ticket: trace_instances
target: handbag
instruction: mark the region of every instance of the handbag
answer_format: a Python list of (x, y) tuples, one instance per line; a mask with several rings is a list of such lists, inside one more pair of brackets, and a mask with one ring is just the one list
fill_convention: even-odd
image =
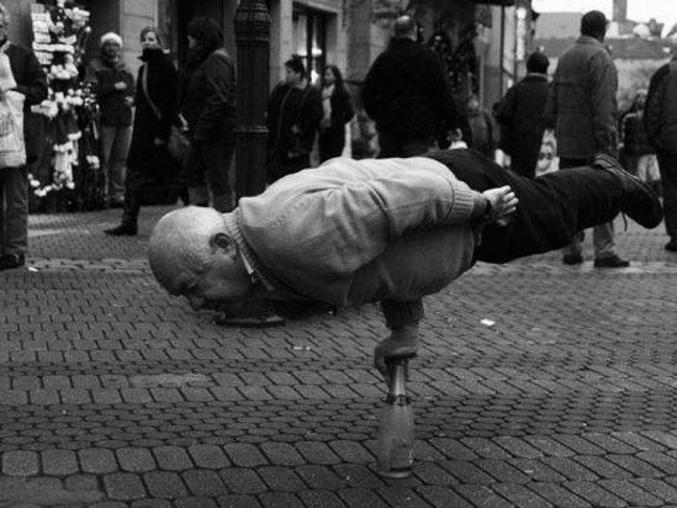
[[(167, 149), (172, 158), (178, 163), (182, 163), (190, 147), (190, 142), (187, 134), (188, 128), (188, 124), (183, 115), (179, 114), (177, 120), (179, 125), (173, 124), (171, 127), (170, 134), (167, 143)], [(142, 71), (142, 78), (141, 80), (143, 93), (149, 105), (160, 122), (162, 117), (160, 109), (155, 104), (149, 96), (147, 88), (147, 64), (144, 64)]]

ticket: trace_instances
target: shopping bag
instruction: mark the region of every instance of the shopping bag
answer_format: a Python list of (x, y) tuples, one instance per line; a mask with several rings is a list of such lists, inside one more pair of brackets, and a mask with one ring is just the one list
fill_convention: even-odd
[(0, 168), (11, 167), (19, 167), (25, 165), (26, 161), (26, 155), (23, 124), (23, 104), (25, 99), (24, 95), (14, 91), (6, 91), (4, 96), (0, 101)]
[(5, 91), (11, 90), (16, 88), (17, 84), (12, 72), (10, 63), (9, 58), (4, 51), (5, 47), (4, 45), (3, 48), (0, 48), (0, 90)]
[(177, 162), (181, 163), (183, 160), (190, 146), (190, 142), (184, 130), (176, 126), (172, 126), (167, 146), (170, 154)]

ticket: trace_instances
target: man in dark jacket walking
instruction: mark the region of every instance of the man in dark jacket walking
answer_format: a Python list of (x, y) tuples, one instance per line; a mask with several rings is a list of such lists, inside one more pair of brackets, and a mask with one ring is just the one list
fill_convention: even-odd
[[(26, 165), (18, 167), (0, 167), (0, 230), (0, 270), (17, 268), (25, 265), (25, 254), (28, 244), (27, 226), (28, 206), (28, 183)], [(16, 84), (14, 88), (0, 90), (0, 98), (4, 99), (7, 91), (17, 92), (24, 96), (24, 114), (29, 111), (31, 105), (39, 103), (47, 97), (47, 85), (46, 76), (33, 52), (27, 48), (9, 41), (7, 37), (7, 28), (10, 21), (9, 15), (4, 5), (0, 3), (0, 52), (7, 56), (11, 73)], [(24, 138), (26, 147), (30, 146), (34, 133), (25, 129)], [(27, 151), (27, 163), (31, 163), (35, 154)]]
[[(546, 122), (549, 127), (554, 127), (558, 143), (558, 154), (560, 158), (560, 169), (579, 167), (589, 162), (594, 155), (602, 152), (617, 157), (617, 103), (615, 95), (618, 87), (617, 70), (609, 53), (603, 44), (608, 22), (601, 11), (590, 11), (581, 18), (581, 34), (574, 45), (559, 58), (546, 108)], [(600, 268), (617, 268), (629, 266), (629, 261), (620, 258), (615, 251), (613, 221), (594, 227), (593, 232), (595, 255), (594, 266)], [(583, 263), (580, 235), (576, 235), (569, 247), (564, 250), (563, 263), (571, 265)]]
[(430, 49), (416, 42), (416, 24), (409, 15), (396, 19), (393, 39), (388, 49), (377, 57), (367, 74), (362, 91), (362, 99), (366, 112), (376, 123), (380, 148), (379, 158), (415, 156), (424, 153), (431, 148), (436, 140), (445, 141), (449, 131), (461, 127), (461, 117), (454, 103), (449, 84), (437, 55)]
[(100, 56), (92, 61), (87, 70), (86, 79), (93, 86), (100, 109), (101, 139), (105, 185), (105, 199), (111, 206), (122, 207), (124, 202), (124, 184), (127, 160), (132, 132), (132, 107), (134, 102), (135, 88), (133, 76), (122, 60), (120, 54), (123, 42), (120, 36), (109, 31), (100, 38), (101, 49)]
[(235, 148), (236, 103), (237, 89), (235, 62), (223, 47), (223, 37), (217, 21), (207, 17), (197, 17), (191, 21), (188, 28), (189, 51), (186, 65), (180, 75), (180, 109), (189, 125), (190, 149), (184, 161), (182, 172), (187, 184), (190, 202), (202, 206), (209, 205), (209, 193), (211, 193), (213, 207), (222, 212), (230, 211), (233, 207), (233, 195), (229, 174)]
[(666, 251), (677, 252), (677, 47), (673, 47), (673, 59), (655, 72), (651, 79), (646, 102), (645, 117), (646, 130), (649, 141), (656, 150), (663, 193), (666, 231), (670, 239), (665, 246)]
[(498, 109), (497, 119), (501, 127), (501, 143), (500, 148), (511, 157), (511, 169), (522, 176), (534, 178), (545, 126), (543, 117), (549, 89), (547, 75), (549, 61), (546, 55), (540, 52), (533, 52), (527, 60), (527, 75), (519, 82), (508, 90)]

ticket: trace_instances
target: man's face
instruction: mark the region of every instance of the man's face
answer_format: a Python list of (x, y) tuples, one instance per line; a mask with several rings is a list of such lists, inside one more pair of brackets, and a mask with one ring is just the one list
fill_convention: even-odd
[(118, 58), (120, 51), (120, 46), (116, 43), (111, 41), (107, 41), (103, 46), (102, 50), (105, 56), (111, 59)]
[(301, 74), (294, 71), (294, 70), (289, 67), (285, 67), (285, 82), (290, 85), (298, 85), (301, 81)]

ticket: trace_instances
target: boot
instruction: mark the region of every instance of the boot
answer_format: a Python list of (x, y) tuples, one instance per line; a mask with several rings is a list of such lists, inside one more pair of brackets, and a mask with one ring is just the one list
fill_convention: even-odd
[(104, 234), (111, 236), (136, 236), (138, 231), (137, 220), (140, 208), (140, 193), (128, 190), (125, 195), (123, 216), (120, 225), (114, 228), (104, 230)]
[(114, 228), (104, 230), (104, 234), (111, 236), (137, 236), (137, 223), (122, 222), (120, 225)]

